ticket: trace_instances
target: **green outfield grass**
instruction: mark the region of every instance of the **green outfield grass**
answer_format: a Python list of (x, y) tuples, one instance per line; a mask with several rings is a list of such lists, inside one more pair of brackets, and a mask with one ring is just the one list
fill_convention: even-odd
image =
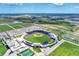
[(50, 53), (49, 56), (79, 56), (79, 46), (77, 46), (67, 42), (64, 42), (64, 43), (60, 45), (57, 49)]
[(25, 38), (28, 42), (29, 41), (33, 43), (41, 43), (41, 44), (46, 41), (48, 41), (48, 43), (52, 43), (51, 42), (53, 43), (55, 41), (48, 36), (48, 35), (41, 33), (37, 34), (39, 33), (34, 33), (32, 34), (24, 37), (24, 40)]
[(8, 49), (4, 46), (2, 42), (0, 42), (0, 56), (4, 55), (7, 50)]

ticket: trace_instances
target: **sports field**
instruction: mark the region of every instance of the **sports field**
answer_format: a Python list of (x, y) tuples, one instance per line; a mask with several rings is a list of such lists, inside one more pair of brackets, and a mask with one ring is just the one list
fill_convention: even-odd
[(77, 46), (67, 42), (64, 42), (64, 43), (60, 45), (57, 49), (50, 53), (49, 56), (79, 56), (79, 46)]
[(55, 41), (48, 36), (48, 35), (41, 33), (34, 33), (29, 35), (24, 37), (24, 39), (30, 42), (35, 43), (41, 43), (41, 44), (45, 42), (52, 43)]
[(0, 56), (4, 55), (7, 50), (8, 49), (4, 46), (2, 42), (0, 42)]

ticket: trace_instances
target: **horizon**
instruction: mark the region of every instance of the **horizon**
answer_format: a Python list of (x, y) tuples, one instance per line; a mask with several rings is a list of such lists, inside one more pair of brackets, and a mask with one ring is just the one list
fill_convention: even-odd
[(79, 13), (0, 13), (1, 14), (22, 14), (20, 15), (25, 14), (27, 15), (28, 14), (79, 14)]

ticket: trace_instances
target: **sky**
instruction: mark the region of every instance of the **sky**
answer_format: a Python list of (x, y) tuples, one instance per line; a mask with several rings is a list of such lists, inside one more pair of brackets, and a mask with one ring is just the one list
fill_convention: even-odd
[(7, 13), (79, 13), (79, 3), (0, 3), (0, 14)]

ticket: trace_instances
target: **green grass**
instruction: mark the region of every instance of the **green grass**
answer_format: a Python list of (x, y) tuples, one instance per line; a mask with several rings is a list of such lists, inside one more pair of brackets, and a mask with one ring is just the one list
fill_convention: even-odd
[(60, 45), (57, 49), (50, 53), (49, 56), (79, 56), (79, 46), (77, 46), (67, 42), (64, 42), (64, 43)]
[[(42, 43), (46, 41), (50, 42), (51, 40), (51, 38), (47, 35), (40, 33), (40, 37), (37, 33), (34, 33), (30, 35), (24, 37), (24, 39), (33, 43)], [(35, 36), (36, 35), (38, 36)], [(52, 41), (53, 41), (53, 40), (52, 39)]]
[(8, 24), (13, 27), (13, 28), (12, 28), (7, 25), (0, 25), (0, 32), (9, 31), (7, 30), (12, 30), (14, 27), (15, 29), (22, 28), (21, 23), (17, 23), (15, 24)]
[(11, 24), (9, 25), (16, 29), (22, 28), (24, 26), (20, 25), (23, 23), (17, 23), (15, 24)]
[(39, 53), (40, 52), (41, 52), (40, 48), (34, 47), (33, 46), (33, 50)]
[(18, 29), (20, 28), (27, 27), (31, 26), (33, 24), (23, 23), (16, 23), (12, 24), (8, 24), (14, 28), (9, 27), (8, 25), (0, 25), (0, 32), (4, 32), (9, 30), (13, 30), (14, 29), (12, 28)]
[(9, 31), (7, 30), (11, 30), (13, 29), (6, 25), (0, 25), (0, 32)]
[(7, 50), (7, 49), (2, 43), (1, 41), (0, 44), (0, 56), (4, 55)]
[(9, 25), (16, 29), (23, 28), (24, 27), (28, 27), (34, 24), (28, 23), (14, 23), (16, 24), (11, 24)]

